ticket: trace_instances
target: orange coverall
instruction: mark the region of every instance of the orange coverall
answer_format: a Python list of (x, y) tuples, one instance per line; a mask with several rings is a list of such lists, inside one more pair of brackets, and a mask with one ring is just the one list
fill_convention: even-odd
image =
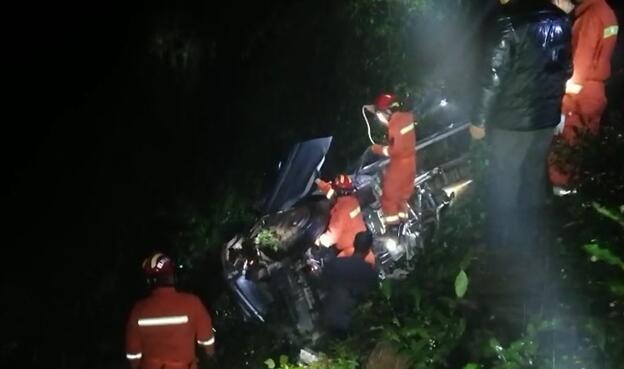
[(398, 223), (400, 219), (407, 217), (405, 206), (414, 191), (414, 181), (416, 173), (416, 153), (415, 149), (416, 139), (414, 128), (414, 118), (412, 114), (407, 112), (396, 112), (390, 118), (388, 125), (389, 146), (373, 145), (372, 149), (375, 153), (389, 157), (390, 161), (385, 170), (382, 182), (381, 206), (386, 224)]
[[(605, 0), (585, 0), (575, 8), (575, 19), (572, 30), (573, 76), (567, 84), (573, 88), (568, 88), (562, 104), (562, 111), (565, 121), (564, 129), (559, 139), (566, 145), (573, 146), (577, 144), (577, 131), (594, 135), (598, 134), (601, 117), (606, 107), (607, 101), (605, 93), (604, 81), (609, 78), (611, 71), (610, 62), (616, 43), (618, 31), (617, 20), (614, 13)], [(568, 186), (575, 169), (558, 158), (558, 152), (553, 151), (549, 158), (549, 176), (553, 185), (560, 186)]]
[(137, 302), (132, 309), (126, 328), (126, 355), (133, 369), (197, 369), (197, 361), (195, 355), (195, 344), (203, 346), (208, 353), (212, 353), (215, 339), (213, 335), (211, 318), (198, 297), (191, 294), (178, 292), (172, 287), (159, 287), (154, 290), (150, 296)]
[[(322, 245), (328, 247), (334, 245), (339, 251), (338, 257), (347, 257), (352, 255), (354, 251), (354, 244), (355, 236), (360, 232), (366, 231), (366, 227), (357, 198), (352, 195), (338, 197), (335, 204), (331, 207), (328, 227), (326, 232), (320, 236), (319, 240)], [(365, 256), (365, 261), (371, 265), (375, 264), (374, 255), (370, 252)]]

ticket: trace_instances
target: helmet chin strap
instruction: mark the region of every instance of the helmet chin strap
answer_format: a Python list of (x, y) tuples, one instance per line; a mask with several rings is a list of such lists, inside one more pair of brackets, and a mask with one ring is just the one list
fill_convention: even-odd
[(362, 114), (364, 119), (367, 126), (367, 132), (369, 140), (372, 144), (376, 144), (373, 139), (372, 136), (371, 131), (371, 127), (367, 116), (366, 114), (366, 110), (371, 111), (371, 106), (369, 105), (363, 105), (362, 108)]

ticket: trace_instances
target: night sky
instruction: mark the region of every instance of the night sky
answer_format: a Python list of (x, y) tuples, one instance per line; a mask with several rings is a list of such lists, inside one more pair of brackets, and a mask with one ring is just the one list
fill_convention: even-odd
[[(291, 115), (303, 105), (311, 116), (323, 116), (327, 100), (308, 100), (307, 95), (336, 93), (322, 75), (311, 74), (304, 79), (303, 62), (313, 57), (313, 48), (271, 44), (271, 35), (262, 35), (260, 45), (253, 42), (264, 22), (280, 18), (282, 9), (294, 3), (286, 0), (214, 3), (192, 0), (186, 1), (100, 2), (53, 2), (13, 4), (14, 9), (4, 11), (6, 22), (4, 53), (4, 117), (2, 121), (2, 164), (6, 174), (2, 201), (5, 218), (4, 265), (2, 269), (2, 348), (18, 342), (20, 355), (58, 358), (58, 351), (84, 350), (104, 336), (112, 349), (121, 351), (121, 330), (127, 309), (143, 288), (136, 268), (141, 257), (155, 245), (167, 245), (168, 234), (176, 230), (168, 215), (185, 202), (208, 202), (244, 167), (238, 153), (250, 153), (263, 121), (255, 121), (241, 101), (252, 102), (259, 89), (248, 90), (248, 68), (263, 69), (257, 65), (282, 53), (284, 68), (293, 67), (295, 76), (311, 86), (300, 91), (284, 91), (284, 101), (268, 108), (262, 114), (280, 119), (284, 131), (301, 129), (299, 136), (330, 134), (332, 124), (325, 120), (316, 126), (288, 120), (278, 108), (282, 102)], [(159, 59), (155, 50), (159, 36), (174, 28), (176, 24), (186, 39), (193, 39), (196, 64), (188, 68), (190, 75), (176, 74)], [(269, 165), (285, 143), (276, 139), (276, 145), (259, 148), (257, 162)], [(323, 25), (319, 25), (318, 42), (340, 45), (338, 39), (322, 33)], [(332, 1), (317, 1), (320, 14), (333, 11)], [(291, 42), (315, 44), (313, 39), (295, 39)], [(98, 294), (113, 289), (119, 291), (116, 296)], [(323, 61), (328, 65), (313, 68), (331, 68), (332, 59)], [(51, 342), (48, 346), (23, 342)], [(100, 323), (107, 317), (113, 317), (104, 325)]]

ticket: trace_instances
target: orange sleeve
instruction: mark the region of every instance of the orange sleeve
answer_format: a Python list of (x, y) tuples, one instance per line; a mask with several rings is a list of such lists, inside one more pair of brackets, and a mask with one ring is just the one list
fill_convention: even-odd
[(212, 325), (212, 321), (210, 315), (199, 298), (195, 297), (194, 320), (196, 339), (198, 344), (203, 347), (209, 354), (213, 353), (215, 338)]
[(397, 139), (399, 139), (398, 134), (399, 128), (398, 130), (397, 124), (395, 124), (390, 126), (389, 132), (388, 143), (388, 147), (387, 152), (390, 157), (397, 156), (395, 155), (399, 154), (399, 150), (397, 150)]
[(133, 369), (138, 368), (140, 364), (142, 356), (142, 347), (139, 333), (138, 318), (138, 309), (136, 305), (132, 310), (126, 325), (126, 357), (129, 361)]
[(389, 125), (389, 140), (388, 153), (390, 157), (401, 156), (407, 155), (414, 149), (411, 145), (412, 140), (407, 139), (408, 135), (414, 135), (413, 115), (409, 113), (395, 113), (391, 118)]
[(320, 236), (321, 242), (323, 245), (328, 247), (334, 245), (337, 241), (339, 236), (342, 232), (345, 227), (346, 215), (344, 210), (345, 206), (343, 202), (337, 202), (332, 210), (330, 214), (330, 218), (328, 226), (326, 232)]
[(575, 31), (579, 34), (578, 42), (573, 52), (573, 75), (571, 80), (575, 83), (582, 85), (585, 82), (595, 66), (595, 55), (598, 49), (599, 44), (602, 40), (603, 34), (603, 26), (599, 18), (595, 15), (590, 13), (580, 17), (576, 20), (580, 23)]

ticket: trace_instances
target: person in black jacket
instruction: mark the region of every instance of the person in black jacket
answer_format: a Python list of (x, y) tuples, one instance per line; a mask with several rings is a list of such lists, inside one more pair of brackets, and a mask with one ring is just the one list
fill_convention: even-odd
[(373, 267), (365, 261), (365, 257), (371, 252), (373, 237), (370, 231), (364, 231), (357, 234), (354, 241), (354, 251), (353, 256), (333, 258), (326, 263), (322, 275), (327, 292), (326, 303), (323, 308), (322, 315), (325, 325), (329, 333), (336, 337), (341, 338), (345, 337), (350, 326), (353, 313), (359, 302), (375, 287), (377, 280), (377, 273)]
[(514, 251), (513, 255), (528, 254), (541, 244), (540, 237), (544, 231), (547, 178), (546, 159), (555, 128), (561, 119), (561, 103), (565, 90), (565, 84), (571, 73), (571, 26), (567, 15), (548, 0), (500, 0), (502, 5), (492, 28), (488, 33), (492, 39), (488, 46), (487, 60), (470, 131), (475, 140), (485, 137), (489, 147), (488, 188), (487, 194), (488, 244), (498, 250)]

